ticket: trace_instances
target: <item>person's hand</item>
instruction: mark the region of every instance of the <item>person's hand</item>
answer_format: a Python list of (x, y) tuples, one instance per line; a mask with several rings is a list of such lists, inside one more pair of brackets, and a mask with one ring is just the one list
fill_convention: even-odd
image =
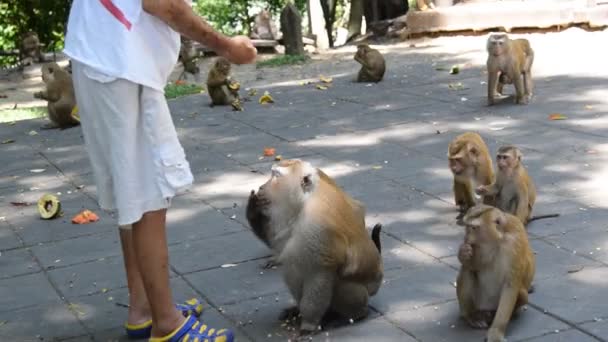
[(228, 48), (223, 55), (231, 62), (235, 64), (247, 64), (252, 63), (255, 59), (257, 55), (257, 51), (251, 42), (250, 39), (244, 36), (237, 36), (229, 38), (229, 44)]

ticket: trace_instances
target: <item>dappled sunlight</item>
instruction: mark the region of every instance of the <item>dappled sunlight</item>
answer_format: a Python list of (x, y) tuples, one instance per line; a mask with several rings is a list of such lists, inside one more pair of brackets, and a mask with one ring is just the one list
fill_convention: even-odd
[(589, 205), (592, 205), (597, 207), (608, 208), (608, 166), (603, 166), (595, 171), (587, 171), (587, 180), (575, 180), (566, 182), (567, 186), (577, 189), (584, 193), (584, 197), (579, 199), (581, 201)]
[[(572, 279), (582, 283), (600, 287), (608, 287), (608, 268), (601, 268), (589, 269), (585, 272), (578, 272), (571, 275), (570, 276)], [(608, 247), (608, 241), (604, 241), (604, 247)]]
[[(42, 315), (42, 319), (55, 323), (71, 323), (74, 321), (74, 317), (73, 312), (82, 318), (88, 315), (90, 317), (95, 316), (95, 308), (91, 306), (87, 305), (76, 304), (68, 305), (67, 309), (63, 304), (61, 305), (52, 306), (44, 310), (44, 312)], [(69, 307), (73, 313), (70, 312)]]

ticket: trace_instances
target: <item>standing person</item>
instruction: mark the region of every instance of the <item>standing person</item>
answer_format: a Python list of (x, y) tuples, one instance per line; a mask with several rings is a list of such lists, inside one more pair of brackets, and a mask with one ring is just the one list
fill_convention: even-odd
[(174, 303), (169, 285), (168, 254), (165, 222), (167, 209), (173, 196), (181, 189), (192, 184), (193, 178), (183, 149), (178, 139), (164, 94), (164, 87), (177, 61), (182, 34), (209, 47), (236, 64), (252, 63), (257, 52), (247, 37), (229, 38), (213, 30), (203, 19), (196, 15), (185, 0), (75, 0), (70, 11), (65, 48), (65, 52), (72, 60), (73, 78), (85, 144), (93, 170), (100, 206), (105, 209), (116, 209), (129, 291), (129, 310), (125, 326), (129, 337), (143, 338), (150, 337), (150, 341), (202, 341), (229, 342), (234, 340), (232, 331), (225, 329), (212, 329), (198, 321), (203, 306), (196, 298), (178, 305)]

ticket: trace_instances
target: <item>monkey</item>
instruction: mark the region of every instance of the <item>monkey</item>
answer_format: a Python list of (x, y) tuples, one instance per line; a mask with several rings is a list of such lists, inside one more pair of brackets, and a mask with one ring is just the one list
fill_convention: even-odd
[(262, 10), (255, 16), (252, 31), (250, 35), (251, 38), (254, 39), (277, 40), (279, 37), (278, 30), (276, 25), (272, 19), (270, 12), (266, 9)]
[(537, 219), (560, 216), (557, 214), (552, 214), (532, 217), (531, 215), (536, 199), (536, 188), (522, 161), (523, 154), (520, 149), (512, 145), (507, 145), (499, 147), (496, 157), (497, 169), (496, 181), (489, 185), (481, 185), (475, 191), (478, 195), (489, 196), (493, 198), (493, 205), (503, 211), (516, 216), (525, 226), (530, 222)]
[(461, 316), (471, 327), (484, 329), (489, 327), (486, 342), (504, 342), (505, 330), (514, 312), (520, 307), (528, 303), (528, 295), (535, 273), (535, 257), (530, 247), (526, 231), (521, 221), (516, 217), (497, 208), (488, 205), (480, 204), (469, 209), (463, 219), (466, 229), (464, 240), (459, 248), (458, 257), (461, 264), (457, 280), (457, 294)]
[(42, 70), (42, 79), (46, 86), (46, 90), (34, 93), (35, 98), (43, 99), (48, 101), (47, 106), (49, 117), (51, 123), (44, 125), (41, 129), (49, 129), (58, 128), (63, 129), (79, 125), (80, 123), (78, 119), (72, 115), (76, 105), (76, 101), (74, 91), (71, 75), (60, 67), (56, 62), (50, 62), (43, 65)]
[(39, 39), (38, 34), (32, 31), (29, 31), (22, 35), (21, 42), (19, 52), (19, 58), (22, 66), (26, 66), (31, 65), (36, 62), (41, 63), (45, 62), (41, 49), (44, 45), (40, 43)]
[(219, 105), (230, 105), (239, 99), (238, 88), (232, 90), (231, 85), (239, 85), (236, 81), (232, 79), (230, 75), (231, 69), (231, 63), (225, 57), (218, 57), (214, 63), (208, 74), (207, 83), (207, 90), (212, 101), (210, 106)]
[(533, 85), (532, 80), (531, 69), (534, 58), (534, 52), (527, 39), (518, 39), (512, 40), (505, 34), (493, 34), (488, 38), (486, 46), (488, 54), (487, 64), (488, 80), (487, 89), (488, 105), (493, 105), (496, 94), (502, 94), (504, 84), (514, 84), (516, 91), (515, 104), (528, 104), (529, 100), (532, 96), (532, 91)]
[(191, 40), (183, 36), (181, 38), (181, 43), (178, 60), (183, 64), (184, 71), (179, 77), (180, 79), (187, 72), (194, 75), (199, 74), (200, 70), (196, 62), (200, 56), (197, 53), (193, 47)]
[[(487, 146), (480, 135), (474, 132), (467, 132), (458, 136), (451, 141), (448, 148), (448, 155), (449, 167), (453, 175), (453, 189), (456, 206), (459, 206), (460, 213), (459, 220), (468, 209), (477, 203), (475, 191), (478, 185), (487, 185), (493, 183), (495, 178), (492, 162)], [(488, 194), (481, 199), (484, 204), (491, 204), (493, 200)]]
[(257, 191), (251, 190), (246, 209), (246, 216), (253, 233), (270, 248), (283, 269), (283, 278), (298, 306), (283, 311), (281, 318), (301, 315), (299, 333), (303, 335), (315, 332), (325, 316), (331, 314), (359, 321), (368, 315), (368, 299), (379, 291), (383, 277), (383, 266), (380, 240), (381, 224), (375, 225), (369, 238), (365, 226), (365, 208), (362, 203), (352, 198), (338, 186), (332, 178), (308, 162), (297, 159), (279, 161), (271, 167), (271, 176)]
[(354, 60), (361, 64), (361, 68), (357, 76), (356, 82), (380, 82), (383, 78), (385, 72), (386, 66), (384, 58), (379, 51), (370, 47), (366, 44), (357, 45), (357, 51), (354, 57)]

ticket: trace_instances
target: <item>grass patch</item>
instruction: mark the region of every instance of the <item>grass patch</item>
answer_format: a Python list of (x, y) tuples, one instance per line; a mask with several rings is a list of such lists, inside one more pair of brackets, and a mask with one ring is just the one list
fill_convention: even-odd
[(276, 67), (280, 66), (289, 65), (303, 64), (309, 61), (310, 57), (306, 55), (281, 55), (274, 57), (267, 60), (258, 62), (256, 66), (257, 68), (266, 67)]
[(184, 84), (168, 83), (165, 88), (165, 97), (168, 99), (174, 99), (180, 97), (189, 95), (198, 94), (204, 91), (204, 88), (199, 85), (195, 84)]
[(47, 111), (46, 107), (28, 107), (26, 108), (8, 109), (4, 109), (0, 110), (0, 123), (4, 123), (23, 120), (39, 118), (47, 116)]

